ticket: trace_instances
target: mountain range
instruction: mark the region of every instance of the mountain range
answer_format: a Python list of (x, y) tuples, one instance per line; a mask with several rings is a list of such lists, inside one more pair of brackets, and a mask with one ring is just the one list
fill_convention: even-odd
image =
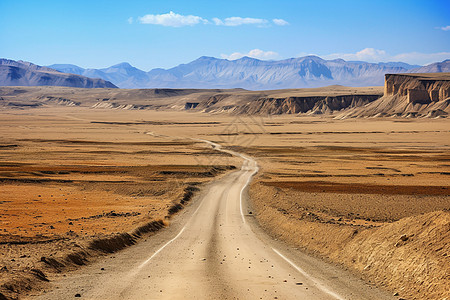
[(94, 79), (71, 73), (65, 73), (46, 67), (39, 66), (28, 62), (5, 59), (0, 59), (0, 86), (61, 86), (87, 88), (116, 88), (118, 87), (108, 81), (97, 78)]
[[(411, 65), (401, 62), (371, 63), (360, 61), (346, 61), (342, 59), (326, 60), (316, 56), (309, 56), (273, 61), (266, 61), (248, 57), (244, 57), (236, 60), (229, 60), (203, 56), (193, 61), (168, 69), (157, 68), (146, 72), (126, 63), (121, 63), (107, 68), (97, 69), (87, 69), (71, 64), (58, 64), (42, 67), (21, 61), (16, 62), (11, 60), (0, 59), (0, 85), (56, 85), (82, 87), (98, 87), (143, 88), (217, 88), (221, 89), (234, 88), (242, 88), (252, 90), (259, 90), (318, 87), (330, 85), (341, 85), (357, 87), (362, 86), (380, 86), (384, 84), (384, 74), (407, 73), (443, 72), (450, 72), (450, 59), (425, 66)], [(20, 64), (20, 68), (28, 70), (19, 70), (16, 64)]]
[(168, 69), (159, 68), (146, 72), (132, 66), (128, 63), (121, 63), (104, 69), (85, 69), (75, 65), (63, 64), (55, 64), (48, 67), (64, 72), (77, 74), (89, 77), (96, 77), (110, 81), (121, 88), (241, 88), (253, 90), (315, 87), (337, 84), (351, 86), (383, 85), (385, 73), (403, 73), (421, 67), (400, 62), (382, 63), (370, 63), (358, 61), (345, 61), (341, 59), (331, 60), (325, 60), (316, 56), (308, 56), (275, 61), (265, 61), (247, 57), (235, 60), (229, 60), (203, 56), (193, 61)]

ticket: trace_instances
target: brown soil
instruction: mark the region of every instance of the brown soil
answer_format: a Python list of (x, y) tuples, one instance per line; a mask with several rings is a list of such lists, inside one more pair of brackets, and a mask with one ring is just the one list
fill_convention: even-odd
[(449, 158), (450, 152), (448, 122), (426, 122), (365, 121), (342, 123), (321, 118), (322, 122), (302, 122), (303, 131), (283, 130), (286, 125), (279, 122), (279, 126), (266, 129), (251, 146), (233, 147), (258, 158), (261, 170), (250, 187), (250, 196), (256, 218), (263, 227), (275, 237), (346, 267), (360, 274), (369, 281), (389, 289), (407, 299), (444, 299), (449, 296), (447, 288), (450, 283), (448, 272), (450, 266), (448, 258), (450, 241), (450, 187), (448, 181), (450, 170)]
[(306, 192), (340, 193), (349, 194), (374, 194), (407, 195), (441, 195), (450, 196), (450, 188), (447, 186), (420, 186), (398, 185), (378, 185), (351, 183), (341, 183), (321, 181), (306, 181), (302, 182), (290, 181), (279, 181), (275, 182), (263, 182), (263, 184), (283, 188), (290, 188), (301, 191)]

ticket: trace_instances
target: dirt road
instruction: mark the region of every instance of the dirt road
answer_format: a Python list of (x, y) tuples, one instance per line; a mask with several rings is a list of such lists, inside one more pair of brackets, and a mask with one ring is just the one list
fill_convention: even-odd
[[(192, 204), (178, 216), (170, 227), (128, 249), (110, 256), (55, 281), (55, 288), (36, 298), (39, 299), (70, 299), (80, 295), (82, 299), (395, 299), (390, 294), (370, 286), (345, 271), (302, 253), (266, 236), (256, 224), (245, 199), (245, 189), (258, 168), (256, 162), (250, 158), (233, 152), (243, 158), (242, 168), (208, 185)], [(222, 151), (219, 145), (210, 143), (212, 147)]]

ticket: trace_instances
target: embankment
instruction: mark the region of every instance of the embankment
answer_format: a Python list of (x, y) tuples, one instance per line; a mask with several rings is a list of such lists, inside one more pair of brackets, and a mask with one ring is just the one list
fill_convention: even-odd
[[(291, 196), (289, 190), (265, 186), (257, 182), (251, 185), (250, 194), (251, 201), (258, 222), (274, 237), (345, 267), (357, 273), (370, 282), (387, 288), (404, 299), (448, 299), (449, 295), (450, 277), (448, 273), (450, 266), (450, 211), (442, 210), (402, 218), (394, 222), (376, 222), (371, 219), (363, 219), (347, 217), (325, 218), (322, 211), (314, 211), (309, 208), (299, 207), (295, 200), (298, 195)], [(321, 197), (320, 192), (310, 196)]]

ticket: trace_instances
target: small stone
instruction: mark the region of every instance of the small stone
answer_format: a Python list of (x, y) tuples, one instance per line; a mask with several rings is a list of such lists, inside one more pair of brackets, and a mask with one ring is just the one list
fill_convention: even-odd
[(102, 271), (106, 270), (104, 269), (106, 268), (101, 268)]
[(75, 293), (75, 297), (81, 297), (81, 294), (77, 293), (76, 295)]
[(396, 292), (392, 295), (395, 296), (399, 296), (399, 294), (400, 293)]

